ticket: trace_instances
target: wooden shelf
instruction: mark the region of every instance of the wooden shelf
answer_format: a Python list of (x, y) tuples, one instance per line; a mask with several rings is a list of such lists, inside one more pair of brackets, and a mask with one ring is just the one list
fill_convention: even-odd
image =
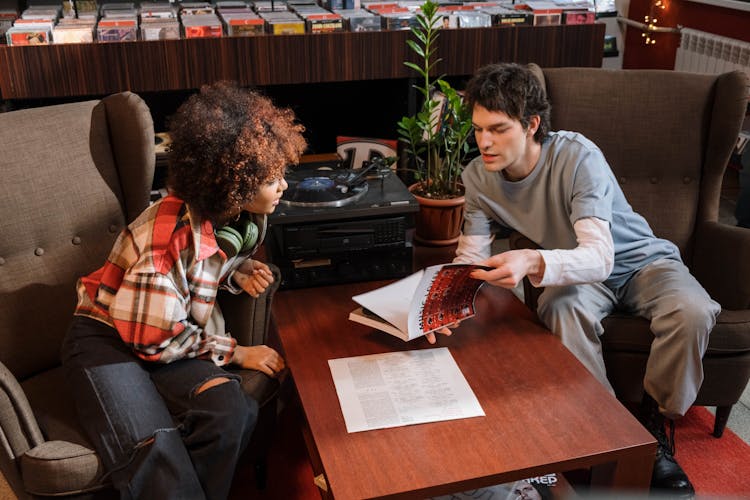
[[(221, 79), (237, 80), (241, 85), (271, 85), (407, 78), (415, 74), (401, 63), (413, 57), (405, 43), (410, 34), (408, 30), (354, 33), (335, 33), (312, 35), (273, 35), (201, 39), (31, 46), (0, 46), (0, 94), (3, 99), (18, 99), (102, 95), (125, 90), (144, 92), (190, 89)], [(448, 75), (470, 75), (482, 64), (501, 61), (534, 62), (544, 67), (581, 66), (600, 67), (603, 54), (604, 24), (570, 25), (536, 27), (520, 26), (447, 30), (441, 32), (438, 53), (443, 61), (436, 71)]]

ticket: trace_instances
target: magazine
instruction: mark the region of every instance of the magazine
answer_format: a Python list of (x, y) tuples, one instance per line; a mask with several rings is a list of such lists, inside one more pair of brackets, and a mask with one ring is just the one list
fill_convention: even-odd
[(350, 312), (349, 319), (381, 330), (407, 341), (413, 339), (471, 317), (475, 314), (474, 299), (484, 281), (471, 278), (470, 274), (477, 269), (491, 269), (484, 266), (469, 264), (446, 264), (428, 267), (400, 280), (375, 290), (352, 297), (361, 307)]
[(551, 473), (541, 476), (533, 477), (518, 481), (441, 496), (433, 497), (428, 500), (526, 500), (539, 499), (543, 500), (568, 499), (577, 497), (571, 485), (562, 474)]

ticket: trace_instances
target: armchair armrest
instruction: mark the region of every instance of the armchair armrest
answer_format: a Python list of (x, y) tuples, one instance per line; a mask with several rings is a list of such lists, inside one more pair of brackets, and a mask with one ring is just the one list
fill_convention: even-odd
[(273, 297), (281, 282), (280, 270), (274, 264), (268, 264), (274, 276), (274, 282), (258, 298), (254, 298), (246, 293), (235, 295), (225, 291), (221, 291), (218, 298), (227, 329), (237, 341), (239, 345), (249, 346), (267, 344), (269, 328), (271, 321), (271, 306)]
[[(281, 282), (281, 273), (277, 266), (267, 263), (274, 276), (274, 282), (258, 298), (254, 298), (244, 292), (236, 295), (226, 291), (221, 291), (218, 298), (225, 322), (226, 328), (241, 346), (269, 345), (269, 334), (272, 321), (271, 308), (273, 297)], [(251, 395), (259, 404), (263, 408), (268, 406), (271, 413), (275, 415), (275, 405), (267, 405), (270, 402), (274, 402), (280, 386), (279, 379), (270, 377), (259, 371), (235, 368), (231, 369), (242, 378), (241, 384), (244, 392)]]
[(44, 442), (44, 438), (32, 410), (28, 400), (21, 386), (15, 377), (1, 361), (0, 363), (0, 441), (4, 454), (9, 455), (11, 459), (15, 460), (30, 449)]
[[(527, 277), (523, 279), (524, 299), (525, 304), (533, 311), (536, 312), (539, 297), (544, 289), (535, 287), (531, 283)], [(521, 233), (514, 231), (508, 237), (509, 248), (513, 250), (520, 249), (539, 249), (541, 247)]]
[(44, 442), (44, 438), (25, 394), (22, 388), (15, 377), (5, 365), (0, 362), (0, 471), (6, 479), (10, 487), (16, 492), (24, 490), (20, 474), (20, 461), (25, 453)]
[(696, 231), (691, 271), (708, 292), (712, 298), (720, 303), (724, 309), (735, 310), (750, 309), (750, 249), (750, 229), (727, 225), (716, 222), (706, 222), (699, 225)]

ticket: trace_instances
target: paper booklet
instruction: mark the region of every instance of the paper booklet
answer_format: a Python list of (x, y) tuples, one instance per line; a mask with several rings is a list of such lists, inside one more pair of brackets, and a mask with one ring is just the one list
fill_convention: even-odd
[(349, 319), (381, 330), (407, 341), (424, 335), (433, 331), (471, 317), (475, 315), (474, 300), (477, 293), (484, 281), (470, 278), (471, 272), (476, 269), (492, 269), (488, 267), (470, 264), (446, 264), (428, 267), (400, 280), (375, 290), (351, 297), (362, 306), (350, 313)]
[(348, 433), (432, 422), (484, 416), (484, 412), (475, 395), (447, 347), (442, 347), (332, 359), (328, 362)]

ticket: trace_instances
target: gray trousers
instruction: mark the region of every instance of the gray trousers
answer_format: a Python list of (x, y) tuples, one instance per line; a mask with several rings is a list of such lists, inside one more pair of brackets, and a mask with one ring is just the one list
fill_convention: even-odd
[(540, 297), (537, 312), (543, 322), (602, 384), (614, 393), (607, 379), (599, 336), (604, 332), (600, 321), (615, 309), (631, 312), (649, 320), (655, 339), (652, 344), (644, 379), (644, 389), (656, 400), (665, 416), (672, 418), (683, 416), (693, 403), (703, 380), (702, 358), (708, 345), (710, 331), (714, 326), (721, 308), (707, 293), (681, 262), (664, 259), (649, 264), (638, 272), (622, 287), (614, 291), (600, 283), (554, 287), (547, 287)]

